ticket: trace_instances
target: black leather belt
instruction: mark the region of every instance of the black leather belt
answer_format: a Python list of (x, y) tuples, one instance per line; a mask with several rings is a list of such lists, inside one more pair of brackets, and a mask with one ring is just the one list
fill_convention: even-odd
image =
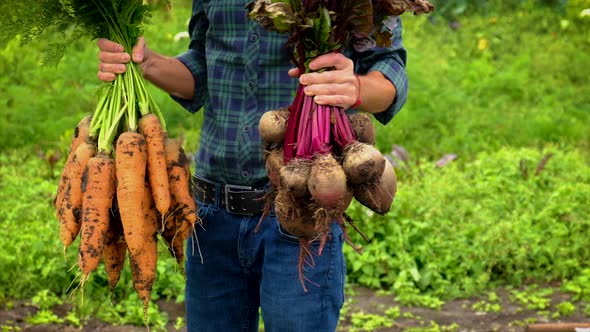
[(197, 176), (192, 176), (193, 191), (196, 199), (204, 203), (216, 205), (226, 209), (230, 213), (242, 215), (255, 215), (262, 212), (266, 203), (264, 197), (268, 191), (267, 189), (255, 189), (249, 186), (245, 186), (225, 184), (225, 185), (216, 183)]

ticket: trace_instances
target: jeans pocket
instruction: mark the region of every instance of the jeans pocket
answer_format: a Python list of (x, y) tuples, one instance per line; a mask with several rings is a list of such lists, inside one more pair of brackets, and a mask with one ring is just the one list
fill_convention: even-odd
[(196, 200), (197, 208), (197, 213), (200, 220), (204, 222), (206, 221), (208, 217), (218, 212), (219, 212), (220, 208), (212, 204), (202, 202), (198, 200)]
[(285, 230), (278, 220), (279, 219), (276, 219), (277, 229), (277, 233), (278, 231), (279, 238), (283, 239), (287, 241), (295, 243), (299, 243), (300, 242), (298, 238), (287, 231)]

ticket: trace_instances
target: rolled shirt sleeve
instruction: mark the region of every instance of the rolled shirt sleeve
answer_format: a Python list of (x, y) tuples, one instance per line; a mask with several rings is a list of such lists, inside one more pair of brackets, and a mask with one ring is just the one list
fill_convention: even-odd
[(350, 57), (355, 63), (355, 69), (358, 74), (365, 74), (372, 71), (377, 71), (383, 74), (396, 88), (396, 96), (392, 104), (384, 111), (379, 113), (375, 113), (374, 117), (383, 124), (387, 124), (401, 109), (407, 100), (408, 88), (408, 79), (406, 69), (407, 53), (402, 44), (402, 26), (401, 19), (397, 17), (397, 23), (395, 27), (392, 31), (392, 43), (391, 47), (375, 47), (359, 52), (354, 50), (350, 50)]

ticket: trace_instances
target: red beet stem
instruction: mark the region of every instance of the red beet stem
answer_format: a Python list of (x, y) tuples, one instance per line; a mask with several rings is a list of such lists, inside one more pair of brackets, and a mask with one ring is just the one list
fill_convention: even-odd
[(304, 94), (303, 90), (304, 86), (300, 84), (297, 89), (296, 95), (293, 103), (290, 108), (290, 112), (288, 120), (287, 127), (284, 144), (284, 155), (285, 163), (288, 163), (291, 159), (295, 157), (296, 153), (296, 142), (299, 122), (299, 118), (303, 104), (305, 94)]
[(343, 109), (338, 107), (333, 107), (333, 113), (335, 121), (334, 126), (334, 139), (335, 143), (338, 147), (343, 148), (352, 143), (356, 140), (354, 132), (350, 124), (350, 122)]

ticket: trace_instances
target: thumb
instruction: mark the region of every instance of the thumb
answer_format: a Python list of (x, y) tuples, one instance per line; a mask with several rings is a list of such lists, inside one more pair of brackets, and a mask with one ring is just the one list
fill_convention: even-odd
[(139, 37), (137, 42), (132, 51), (132, 57), (133, 61), (137, 63), (141, 63), (145, 58), (146, 54), (146, 43), (144, 37)]
[(293, 78), (298, 78), (301, 74), (298, 68), (293, 68), (288, 71), (288, 75)]

